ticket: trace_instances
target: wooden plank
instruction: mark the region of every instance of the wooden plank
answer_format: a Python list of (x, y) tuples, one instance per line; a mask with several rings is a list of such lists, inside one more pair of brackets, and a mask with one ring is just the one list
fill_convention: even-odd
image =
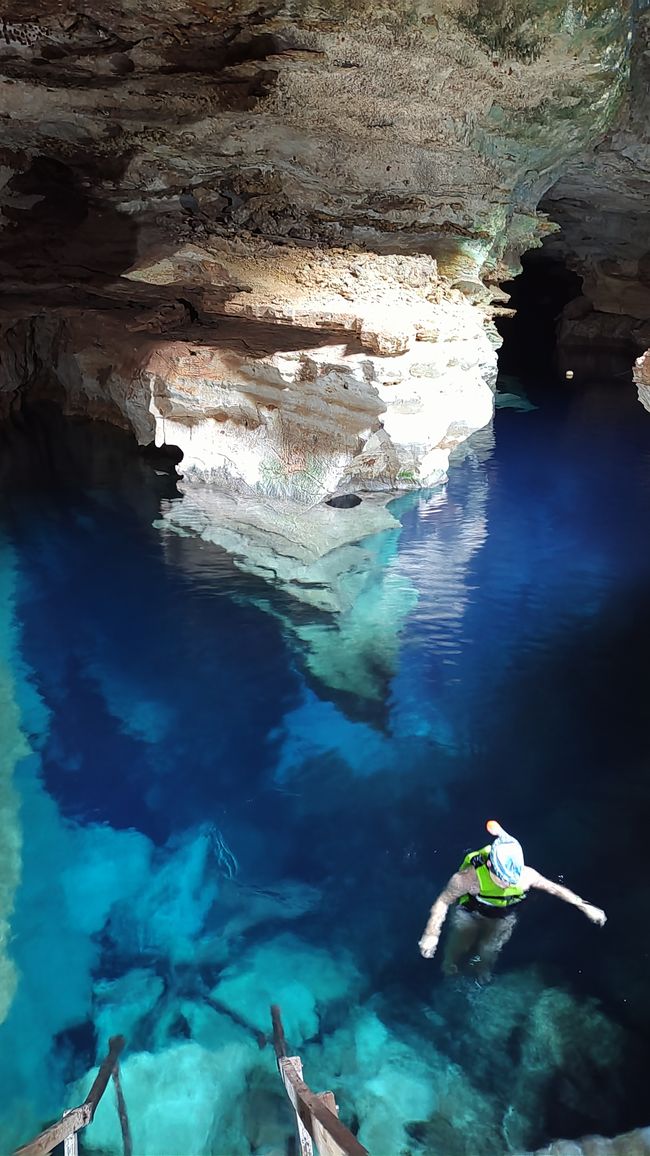
[[(319, 1156), (330, 1156), (331, 1151), (337, 1156), (340, 1151), (338, 1147), (331, 1149), (328, 1145), (333, 1142), (330, 1139), (329, 1134), (325, 1132), (322, 1125), (318, 1120), (314, 1119), (313, 1123), (314, 1127), (314, 1139), (318, 1150)], [(338, 1109), (333, 1092), (326, 1091), (321, 1093), (316, 1094), (317, 1099), (322, 1103), (338, 1118)]]
[(271, 1006), (271, 1014), (273, 1030), (273, 1041), (276, 1058), (279, 1059), (287, 1056), (287, 1046), (281, 1016), (280, 1006), (275, 1004)]
[(91, 1118), (90, 1106), (85, 1104), (70, 1111), (59, 1122), (42, 1132), (31, 1142), (15, 1151), (14, 1156), (45, 1156), (74, 1133), (89, 1123)]
[(133, 1156), (133, 1146), (129, 1120), (124, 1097), (122, 1089), (118, 1065), (116, 1065), (112, 1074), (116, 1095), (117, 1108), (121, 1131), (123, 1144), (123, 1156)]
[(29, 1143), (14, 1151), (14, 1156), (46, 1156), (61, 1144), (65, 1144), (77, 1131), (86, 1126), (92, 1121), (98, 1104), (105, 1090), (119, 1056), (125, 1045), (125, 1037), (117, 1036), (109, 1039), (109, 1051), (101, 1066), (88, 1094), (83, 1104), (66, 1112), (59, 1121), (41, 1133)]
[[(77, 1133), (75, 1132), (64, 1140), (64, 1151), (63, 1156), (78, 1156), (78, 1144)], [(63, 1118), (70, 1114), (69, 1110), (63, 1114)]]
[(279, 1066), (285, 1089), (294, 1108), (296, 1116), (299, 1146), (301, 1156), (314, 1156), (311, 1134), (302, 1120), (300, 1110), (301, 1106), (296, 1091), (296, 1086), (302, 1082), (302, 1064), (299, 1057), (282, 1057), (279, 1061)]
[(322, 1098), (312, 1092), (303, 1081), (300, 1060), (296, 1057), (286, 1057), (277, 1061), (288, 1094), (305, 1129), (316, 1143), (320, 1156), (369, 1156), (368, 1152), (345, 1126)]
[(107, 1086), (120, 1054), (126, 1044), (123, 1036), (116, 1036), (109, 1039), (109, 1052), (101, 1065), (98, 1073), (84, 1102), (84, 1106), (89, 1105), (91, 1109), (90, 1120), (94, 1116), (97, 1106)]
[(367, 1151), (349, 1130), (329, 1108), (321, 1101), (320, 1097), (309, 1091), (308, 1096), (308, 1104), (312, 1117), (312, 1135), (317, 1147), (319, 1156), (369, 1156)]

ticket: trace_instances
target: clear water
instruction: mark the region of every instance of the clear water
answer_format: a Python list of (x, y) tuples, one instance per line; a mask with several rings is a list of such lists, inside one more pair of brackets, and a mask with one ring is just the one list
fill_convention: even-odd
[[(291, 1146), (291, 1122), (267, 1045), (270, 1001), (281, 1003), (290, 1047), (301, 1055), (311, 1087), (333, 1089), (342, 1115), (374, 1155), (490, 1156), (538, 1147), (553, 1137), (615, 1132), (645, 1123), (648, 1010), (647, 825), (650, 808), (648, 695), (650, 640), (650, 422), (628, 388), (605, 385), (544, 398), (531, 413), (505, 409), (457, 458), (445, 489), (395, 502), (402, 528), (373, 542), (376, 572), (364, 598), (384, 598), (389, 575), (395, 612), (366, 613), (365, 661), (376, 655), (382, 691), (375, 699), (335, 691), (311, 672), (287, 622), (310, 615), (206, 542), (162, 532), (152, 524), (176, 492), (172, 469), (135, 453), (125, 437), (99, 426), (19, 430), (4, 446), (0, 551), (1, 619), (0, 906), (16, 898), (6, 948), (17, 974), (0, 969), (8, 1015), (0, 1028), (0, 1146), (7, 1151), (84, 1096), (93, 1065), (113, 1032), (129, 1037), (123, 1080), (138, 1156), (283, 1153)], [(438, 961), (422, 961), (416, 948), (430, 904), (467, 849), (481, 844), (491, 815), (522, 839), (529, 863), (608, 910), (608, 925), (596, 929), (577, 911), (545, 896), (530, 899), (490, 987), (442, 979)], [(119, 1152), (118, 1118), (109, 1092), (85, 1141), (87, 1151)], [(341, 636), (339, 647), (360, 645), (359, 632)]]

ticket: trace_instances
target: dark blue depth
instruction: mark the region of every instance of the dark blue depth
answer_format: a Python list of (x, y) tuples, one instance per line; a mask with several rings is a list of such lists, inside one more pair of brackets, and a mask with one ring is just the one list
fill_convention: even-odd
[[(626, 1032), (626, 1050), (605, 1105), (599, 1095), (570, 1111), (551, 1092), (534, 1141), (647, 1124), (641, 1088), (650, 1016), (643, 994), (650, 950), (645, 891), (650, 793), (650, 421), (628, 389), (605, 384), (555, 397), (532, 413), (498, 412), (493, 449), (483, 435), (451, 471), (445, 493), (402, 498), (393, 506), (403, 522), (397, 563), (420, 597), (401, 634), (396, 672), (382, 710), (359, 705), (359, 717), (382, 718), (375, 730), (394, 762), (355, 777), (338, 748), (302, 767), (300, 780), (279, 784), (273, 774), (287, 717), (309, 693), (343, 719), (341, 698), (303, 671), (302, 659), (277, 618), (254, 605), (257, 598), (273, 602), (284, 614), (300, 613), (259, 580), (243, 575), (220, 549), (201, 542), (191, 548), (152, 527), (160, 499), (176, 492), (171, 470), (143, 459), (115, 432), (93, 426), (92, 446), (83, 428), (74, 453), (54, 441), (50, 459), (32, 458), (31, 489), (6, 481), (3, 522), (19, 558), (21, 655), (52, 718), (41, 749), (44, 784), (68, 820), (140, 831), (159, 846), (202, 824), (216, 824), (238, 857), (241, 875), (269, 888), (288, 876), (322, 889), (326, 903), (297, 923), (302, 936), (322, 946), (351, 949), (395, 1033), (419, 1022), (430, 1003), (448, 1017), (443, 1039), (451, 1060), (471, 1068), (472, 1040), (462, 1036), (462, 1020), (435, 963), (423, 963), (416, 947), (432, 899), (470, 847), (482, 844), (485, 819), (495, 817), (522, 840), (528, 862), (608, 911), (606, 928), (594, 929), (579, 913), (545, 897), (532, 897), (500, 965), (508, 972), (538, 964), (544, 982), (563, 984), (578, 996), (594, 996)], [(105, 942), (98, 974), (116, 975), (133, 960)], [(64, 1042), (87, 1060), (87, 1026)], [(97, 447), (101, 441), (112, 447), (104, 468)], [(423, 720), (417, 736), (403, 720), (414, 716)]]

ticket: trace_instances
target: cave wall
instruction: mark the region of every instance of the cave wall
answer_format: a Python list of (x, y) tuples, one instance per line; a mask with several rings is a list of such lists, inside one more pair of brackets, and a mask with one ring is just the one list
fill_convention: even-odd
[(576, 156), (543, 200), (542, 206), (560, 226), (560, 231), (547, 242), (547, 250), (562, 259), (583, 278), (583, 295), (563, 311), (558, 334), (559, 342), (570, 362), (572, 352), (590, 351), (593, 358), (618, 350), (630, 365), (633, 357), (650, 346), (650, 12), (646, 3), (638, 3), (633, 8), (630, 35), (630, 79), (617, 116), (603, 138)]
[(28, 396), (50, 395), (68, 411), (106, 417), (132, 429), (139, 440), (175, 441), (189, 471), (236, 485), (278, 489), (304, 501), (351, 484), (380, 488), (428, 484), (441, 476), (450, 447), (489, 420), (498, 342), (492, 318), (507, 304), (498, 284), (517, 270), (519, 255), (556, 229), (538, 202), (576, 156), (589, 154), (620, 116), (627, 98), (634, 13), (629, 3), (598, 0), (449, 0), (444, 4), (407, 0), (379, 7), (364, 0), (275, 3), (125, 0), (64, 4), (58, 0), (6, 4), (0, 35), (2, 130), (0, 141), (0, 318), (9, 351), (0, 376), (6, 411)]
[(647, 351), (635, 361), (633, 376), (637, 387), (639, 400), (646, 410), (650, 413), (650, 351)]

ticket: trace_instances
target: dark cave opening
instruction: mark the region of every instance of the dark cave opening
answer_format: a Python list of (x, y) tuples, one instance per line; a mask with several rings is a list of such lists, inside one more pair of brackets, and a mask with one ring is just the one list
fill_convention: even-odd
[(560, 379), (557, 352), (557, 327), (560, 314), (569, 302), (581, 296), (582, 279), (559, 258), (551, 256), (542, 248), (524, 253), (521, 258), (522, 274), (501, 286), (510, 296), (509, 308), (516, 310), (515, 315), (496, 318), (496, 326), (503, 339), (503, 344), (499, 352), (499, 373), (552, 383)]
[[(114, 487), (131, 493), (139, 482), (145, 492), (152, 488), (165, 497), (178, 497), (177, 484), (183, 453), (176, 445), (138, 445), (132, 433), (106, 421), (66, 415), (55, 401), (45, 399), (22, 405), (0, 424), (0, 488), (5, 504), (9, 498), (27, 495), (45, 485), (50, 492), (65, 492), (78, 486), (80, 477), (86, 479), (88, 486), (99, 489)], [(158, 513), (157, 507), (152, 507), (154, 518)]]

